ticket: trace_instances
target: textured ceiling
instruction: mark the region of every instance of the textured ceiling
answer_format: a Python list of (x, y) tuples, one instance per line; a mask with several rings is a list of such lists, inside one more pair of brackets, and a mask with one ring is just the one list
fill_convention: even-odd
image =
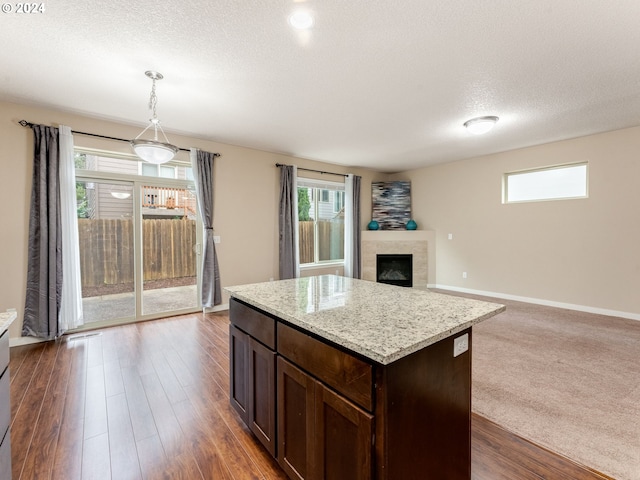
[[(0, 13), (0, 99), (53, 107), (144, 127), (149, 116), (147, 105), (151, 84), (144, 71), (153, 68), (166, 77), (157, 84), (158, 115), (170, 138), (173, 132), (321, 161), (393, 172), (640, 124), (640, 0), (543, 0), (527, 1), (497, 0), (324, 0), (320, 1), (236, 0), (197, 1), (137, 0), (88, 1), (44, 0), (44, 14)], [(501, 118), (495, 129), (485, 136), (472, 136), (461, 126), (468, 118), (494, 114)], [(288, 27), (287, 16), (300, 5), (315, 13), (315, 26), (309, 31), (300, 33)]]

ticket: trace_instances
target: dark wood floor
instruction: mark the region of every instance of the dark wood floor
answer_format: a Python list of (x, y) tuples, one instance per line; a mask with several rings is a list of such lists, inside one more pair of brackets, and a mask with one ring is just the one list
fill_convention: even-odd
[[(228, 400), (228, 316), (224, 314), (195, 314), (87, 332), (84, 338), (65, 337), (62, 341), (11, 348), (11, 383), (13, 479), (171, 479), (286, 479), (284, 474), (230, 408)], [(474, 480), (527, 479), (600, 479), (607, 478), (523, 440), (483, 418), (473, 415), (472, 470)]]

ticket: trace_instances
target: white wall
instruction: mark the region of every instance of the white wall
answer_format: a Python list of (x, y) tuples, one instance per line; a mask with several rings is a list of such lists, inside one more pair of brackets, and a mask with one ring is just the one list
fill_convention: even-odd
[[(450, 288), (487, 292), (567, 304), (605, 313), (617, 313), (640, 319), (640, 127), (621, 130), (424, 168), (397, 175), (393, 179), (407, 179), (412, 181), (413, 216), (421, 228), (436, 230), (436, 284)], [(514, 204), (502, 205), (501, 188), (504, 172), (579, 161), (589, 161), (589, 199)], [(467, 279), (461, 278), (464, 271), (468, 273)], [(448, 233), (453, 233), (453, 240), (448, 240)]]
[[(226, 286), (264, 281), (278, 277), (278, 233), (279, 169), (275, 167), (276, 163), (294, 164), (303, 167), (339, 173), (353, 173), (363, 176), (362, 189), (363, 229), (369, 220), (371, 208), (370, 185), (372, 180), (379, 180), (385, 176), (367, 170), (350, 168), (305, 160), (293, 157), (167, 133), (171, 141), (182, 148), (195, 147), (222, 155), (215, 161), (214, 232), (221, 237), (221, 243), (217, 245), (222, 286)], [(122, 138), (134, 138), (145, 127), (125, 125), (64, 112), (7, 102), (0, 102), (0, 196), (2, 227), (0, 231), (0, 269), (0, 311), (16, 307), (19, 319), (9, 328), (11, 338), (20, 336), (22, 315), (24, 307), (27, 260), (28, 223), (33, 157), (33, 135), (30, 129), (22, 127), (17, 123), (20, 119), (53, 126), (64, 124), (75, 130)], [(129, 143), (97, 139), (75, 134), (74, 141), (77, 146), (130, 153)], [(188, 160), (187, 152), (179, 152), (181, 160)], [(223, 294), (223, 302), (228, 302), (227, 296)], [(306, 276), (315, 272), (305, 271)], [(336, 273), (334, 267), (328, 272)]]
[[(172, 142), (183, 147), (194, 147), (223, 154), (216, 161), (215, 232), (223, 241), (217, 246), (223, 286), (263, 281), (278, 277), (277, 213), (279, 173), (274, 163), (296, 164), (301, 167), (362, 175), (361, 198), (363, 230), (371, 218), (371, 181), (402, 179), (412, 181), (412, 214), (421, 229), (436, 231), (436, 260), (435, 281), (430, 273), (429, 282), (442, 286), (530, 298), (623, 313), (640, 320), (640, 127), (611, 132), (410, 171), (396, 176), (303, 160), (293, 157), (170, 134)], [(69, 125), (72, 129), (123, 138), (133, 138), (144, 128), (94, 119), (70, 113), (0, 101), (0, 199), (3, 227), (0, 231), (0, 264), (3, 274), (0, 278), (0, 311), (13, 307), (18, 308), (18, 319), (10, 329), (11, 337), (19, 336), (25, 293), (29, 204), (31, 187), (33, 138), (31, 131), (16, 124), (21, 118), (36, 123)], [(509, 205), (501, 204), (501, 175), (507, 171), (586, 160), (590, 163), (590, 199)], [(128, 144), (76, 135), (77, 146), (129, 152)], [(468, 272), (468, 279), (462, 279), (462, 271)], [(447, 240), (447, 233), (454, 234), (453, 240)], [(256, 205), (260, 205), (261, 213), (256, 215)]]

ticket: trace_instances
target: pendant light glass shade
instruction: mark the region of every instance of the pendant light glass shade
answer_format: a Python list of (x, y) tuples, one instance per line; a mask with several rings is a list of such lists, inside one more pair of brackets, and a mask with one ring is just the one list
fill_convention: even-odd
[[(160, 80), (164, 77), (160, 73), (153, 71), (146, 71), (145, 75), (152, 79), (153, 83), (149, 103), (149, 107), (152, 111), (153, 115), (149, 124), (135, 139), (130, 142), (137, 156), (143, 160), (153, 164), (162, 164), (171, 161), (179, 149), (175, 146), (170, 144), (163, 130), (157, 117), (156, 110), (157, 99), (156, 92), (156, 80)], [(151, 140), (139, 138), (151, 127), (154, 132), (154, 138)], [(158, 140), (158, 129), (163, 134), (166, 143)]]
[(131, 143), (137, 156), (146, 161), (153, 164), (162, 164), (168, 162), (173, 159), (178, 150), (179, 149), (171, 144), (150, 140), (135, 139)]

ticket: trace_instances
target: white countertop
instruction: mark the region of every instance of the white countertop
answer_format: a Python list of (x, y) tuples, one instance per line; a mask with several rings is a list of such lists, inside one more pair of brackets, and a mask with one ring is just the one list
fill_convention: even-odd
[(17, 312), (4, 312), (0, 313), (0, 335), (6, 331), (14, 320), (15, 320), (17, 316)]
[(301, 328), (362, 355), (378, 363), (386, 365), (506, 310), (504, 305), (480, 301), (415, 289), (395, 286), (331, 275), (321, 276), (226, 287), (226, 291), (232, 296)]

